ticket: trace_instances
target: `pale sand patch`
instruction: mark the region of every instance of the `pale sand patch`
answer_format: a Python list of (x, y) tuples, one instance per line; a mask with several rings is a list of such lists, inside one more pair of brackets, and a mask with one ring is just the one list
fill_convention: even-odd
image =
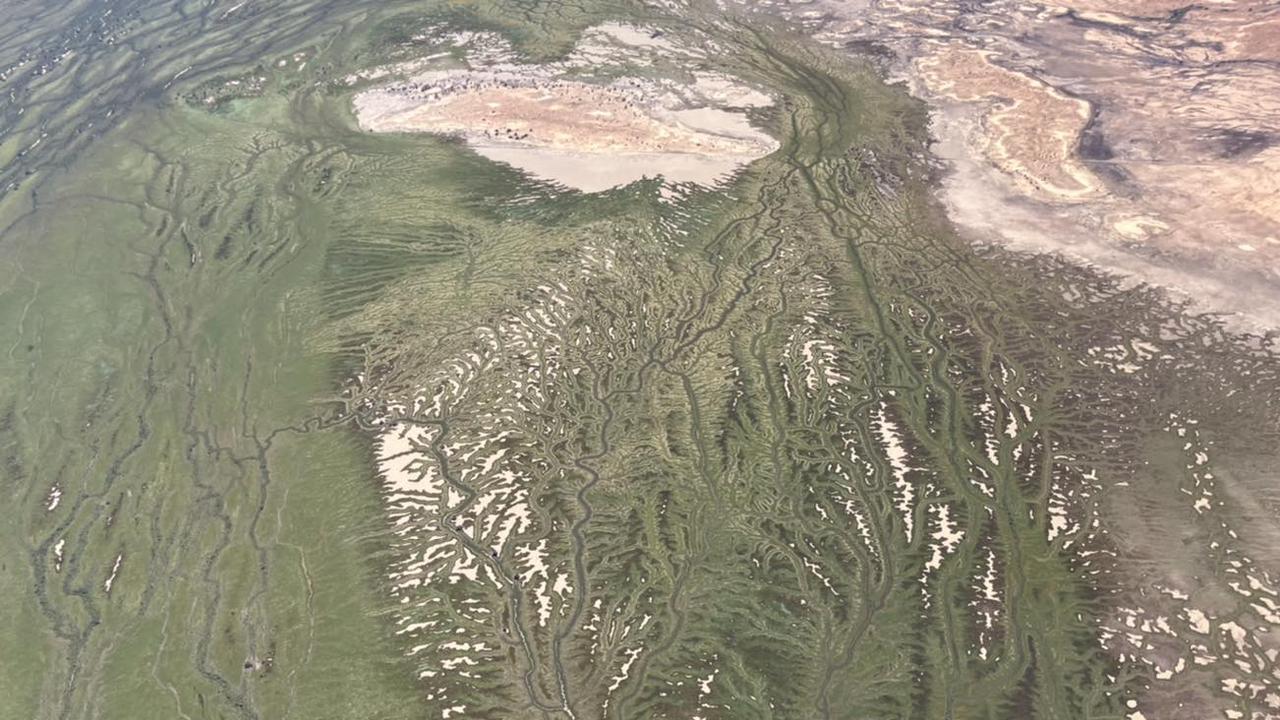
[[(423, 132), (457, 136), (484, 157), (511, 165), (536, 177), (585, 192), (598, 192), (649, 177), (716, 186), (744, 165), (777, 149), (778, 141), (750, 124), (744, 109), (769, 107), (774, 99), (722, 72), (696, 71), (683, 78), (620, 77), (607, 84), (568, 78), (577, 61), (541, 65), (502, 63), (465, 70), (436, 70), (403, 74), (400, 82), (359, 92), (353, 102), (359, 126), (372, 132)], [(692, 52), (657, 30), (608, 22), (589, 31), (572, 59), (587, 49), (604, 53), (596, 62), (635, 61), (634, 47), (674, 58)], [(597, 46), (601, 37), (615, 44)]]
[(679, 49), (668, 39), (662, 31), (651, 28), (645, 28), (627, 24), (614, 22), (607, 22), (597, 26), (595, 30), (622, 44), (639, 47), (654, 48), (669, 52), (675, 52)]
[(1280, 116), (1280, 77), (1273, 68), (1280, 55), (1280, 5), (1262, 0), (1243, 0), (1190, 4), (1176, 0), (1057, 0), (1049, 4), (969, 4), (938, 0), (865, 4), (819, 0), (781, 12), (797, 19), (797, 7), (820, 7), (826, 14), (803, 23), (811, 34), (836, 47), (848, 47), (871, 41), (889, 46), (900, 60), (892, 72), (910, 83), (914, 94), (934, 105), (937, 145), (955, 165), (955, 179), (946, 181), (946, 201), (968, 236), (1037, 252), (1055, 252), (1171, 290), (1178, 298), (1193, 300), (1198, 310), (1233, 313), (1230, 323), (1241, 329), (1280, 328), (1280, 247), (1265, 240), (1280, 235), (1280, 148), (1274, 119)]
[(771, 149), (776, 145), (773, 141), (751, 125), (745, 116), (715, 107), (700, 107), (661, 113), (662, 118), (673, 120), (674, 124), (719, 140), (732, 139), (742, 141), (741, 146), (748, 152), (767, 148)]
[[(1171, 235), (1182, 229), (1161, 214), (1147, 214), (1150, 203), (1120, 209), (1116, 199), (1089, 209), (1101, 216), (1094, 219), (1030, 202), (1010, 185), (1005, 174), (994, 172), (984, 158), (975, 157), (966, 141), (973, 131), (970, 117), (951, 108), (933, 113), (933, 131), (939, 139), (933, 150), (952, 170), (943, 181), (942, 197), (949, 216), (971, 239), (985, 243), (994, 242), (1025, 252), (1060, 254), (1079, 264), (1099, 267), (1127, 278), (1163, 287), (1179, 300), (1194, 300), (1201, 309), (1236, 313), (1228, 318), (1238, 329), (1253, 330), (1280, 326), (1280, 301), (1274, 292), (1247, 276), (1208, 273), (1203, 263), (1192, 273), (1183, 264), (1137, 254), (1108, 239), (1107, 230), (1115, 230), (1111, 223), (1129, 213), (1172, 225), (1167, 231), (1148, 225), (1149, 236), (1141, 242), (1168, 248)], [(1257, 243), (1253, 245), (1280, 253), (1280, 243)], [(1246, 255), (1259, 268), (1258, 253)]]
[(1165, 232), (1169, 229), (1168, 225), (1156, 218), (1148, 216), (1124, 216), (1112, 222), (1112, 228), (1123, 237), (1132, 240), (1143, 240), (1155, 233)]
[[(654, 100), (644, 90), (657, 90), (639, 82), (619, 88), (580, 82), (512, 79), (510, 72), (493, 79), (478, 72), (437, 73), (413, 89), (378, 89), (359, 94), (354, 102), (361, 127), (376, 132), (427, 132), (459, 136), (484, 157), (512, 165), (535, 176), (586, 192), (597, 192), (645, 178), (661, 176), (670, 181), (714, 185), (741, 166), (776, 149), (777, 141), (753, 127), (743, 114), (712, 106), (680, 107)], [(724, 81), (709, 77), (707, 81), (718, 93), (758, 107), (763, 93), (737, 90)]]
[(703, 107), (680, 110), (647, 109), (633, 96), (610, 88), (579, 82), (552, 82), (519, 87), (476, 81), (481, 84), (421, 93), (407, 102), (386, 103), (375, 91), (361, 94), (356, 102), (362, 127), (378, 132), (425, 132), (460, 135), (475, 145), (495, 140), (519, 143), (528, 147), (590, 153), (698, 153), (710, 155), (739, 155), (762, 154), (773, 149), (773, 141), (751, 126), (743, 116), (717, 108)]
[(709, 102), (722, 107), (737, 107), (748, 108), (767, 107), (773, 105), (773, 99), (766, 94), (736, 81), (730, 76), (715, 72), (694, 72), (695, 81), (692, 88), (695, 93)]
[(936, 94), (964, 102), (982, 101), (990, 104), (982, 119), (983, 133), (973, 139), (992, 162), (1030, 194), (1060, 201), (1073, 201), (1097, 196), (1104, 190), (1094, 174), (1082, 164), (1075, 151), (1080, 135), (1090, 118), (1091, 108), (1087, 102), (1068, 96), (1050, 85), (1029, 76), (1004, 69), (989, 61), (988, 52), (952, 45), (916, 61), (921, 79)]
[(755, 157), (743, 155), (721, 155), (709, 156), (690, 153), (631, 153), (627, 154), (577, 153), (544, 148), (477, 144), (472, 147), (485, 158), (513, 166), (537, 178), (565, 185), (586, 193), (594, 193), (629, 184), (639, 179), (660, 177), (671, 183), (689, 182), (710, 187), (718, 185)]

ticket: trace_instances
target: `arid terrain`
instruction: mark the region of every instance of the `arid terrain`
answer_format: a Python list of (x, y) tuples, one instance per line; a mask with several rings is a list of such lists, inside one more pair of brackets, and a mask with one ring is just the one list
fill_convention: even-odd
[(422, 69), (420, 65), (393, 67), (374, 76), (401, 76), (399, 81), (370, 88), (355, 96), (354, 107), (362, 128), (376, 132), (416, 132), (458, 136), (483, 156), (518, 167), (531, 175), (586, 192), (602, 191), (646, 177), (663, 176), (667, 181), (716, 185), (741, 166), (778, 148), (778, 142), (751, 126), (742, 110), (771, 104), (771, 98), (726, 76), (704, 72), (688, 78), (621, 77), (606, 81), (583, 81), (570, 74), (585, 67), (652, 65), (654, 60), (698, 59), (703, 53), (673, 43), (658, 31), (609, 22), (588, 32), (570, 59), (549, 65), (495, 62), (492, 53), (467, 52), (467, 69)]
[(953, 169), (942, 194), (952, 216), (975, 240), (1000, 242), (1020, 249), (1053, 251), (1168, 288), (1203, 309), (1232, 314), (1243, 327), (1280, 327), (1280, 5), (1261, 2), (1187, 4), (1182, 2), (1073, 0), (1051, 4), (999, 2), (979, 4), (931, 0), (891, 0), (852, 4), (820, 1), (770, 5), (767, 11), (787, 16), (830, 45), (880, 55), (889, 70), (933, 107), (936, 151)]
[(795, 4), (722, 0), (272, 0), (13, 0), (0, 10), (0, 489), (0, 720), (650, 720), (1280, 720), (1280, 335), (1237, 330), (1277, 324), (1277, 7), (1252, 3), (1162, 4), (824, 0)]

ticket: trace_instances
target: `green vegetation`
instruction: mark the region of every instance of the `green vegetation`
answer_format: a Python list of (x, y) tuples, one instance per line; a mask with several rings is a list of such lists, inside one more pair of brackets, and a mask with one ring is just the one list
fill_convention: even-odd
[[(11, 329), (0, 376), (0, 484), (12, 510), (0, 527), (0, 717), (79, 718), (597, 718), (1121, 718), (1156, 669), (1118, 655), (1105, 633), (1122, 608), (1158, 602), (1143, 594), (1160, 549), (1131, 527), (1127, 497), (1200, 487), (1172, 419), (1193, 417), (1227, 480), (1268, 462), (1247, 448), (1275, 447), (1280, 371), (1268, 339), (1235, 337), (1159, 297), (1058, 261), (970, 247), (953, 237), (930, 198), (924, 109), (862, 65), (770, 27), (691, 8), (674, 20), (651, 9), (600, 4), (385, 5), (296, 1), (265, 6), (122, 3), (108, 19), (88, 6), (34, 11), (24, 38), (49, 58), (75, 48), (48, 76), (16, 71), (5, 80), (31, 110), (6, 116), (3, 152), (46, 138), (3, 171), (13, 188), (0, 202), (0, 316)], [(440, 138), (360, 134), (349, 116), (345, 74), (411, 55), (415, 24), (500, 29), (532, 60), (556, 56), (590, 23), (620, 17), (719, 43), (713, 66), (769, 88), (782, 99), (764, 121), (784, 145), (721, 192), (696, 189), (664, 201), (654, 180), (594, 196), (557, 192)], [(1231, 536), (1205, 519), (1181, 537), (1248, 558), (1262, 533)], [(1149, 508), (1153, 525), (1198, 519), (1189, 500)], [(411, 465), (415, 488), (393, 493), (384, 482), (393, 464)], [(1227, 587), (1230, 563), (1193, 567), (1205, 586)], [(1209, 678), (1236, 677), (1224, 643)], [(1219, 615), (1263, 626), (1242, 601)], [(397, 433), (405, 450), (385, 457)]]

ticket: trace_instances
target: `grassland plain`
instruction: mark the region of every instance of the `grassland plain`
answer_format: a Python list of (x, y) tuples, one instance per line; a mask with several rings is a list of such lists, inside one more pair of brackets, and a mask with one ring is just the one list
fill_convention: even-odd
[[(6, 8), (21, 21), (0, 42), (14, 104), (5, 107), (1, 316), (11, 328), (0, 384), (3, 485), (16, 510), (1, 526), (0, 717), (379, 718), (411, 717), (1048, 718), (1201, 717), (1225, 711), (1266, 716), (1275, 660), (1274, 468), (1280, 383), (1272, 338), (1234, 336), (1158, 295), (1055, 260), (957, 242), (932, 203), (924, 109), (862, 67), (773, 28), (739, 22), (704, 7), (609, 4), (138, 4)], [(783, 144), (722, 192), (685, 188), (675, 201), (651, 180), (597, 196), (565, 192), (484, 160), (447, 138), (359, 133), (349, 112), (347, 73), (443, 50), (416, 39), (440, 26), (500, 33), (530, 62), (555, 59), (585, 27), (609, 17), (716, 42), (715, 66), (770, 89), (781, 102), (760, 120)]]
[(277, 68), (263, 97), (195, 111), (183, 99), (211, 75), (268, 77), (261, 64), (324, 46), (339, 62), (352, 60), (343, 42), (363, 44), (366, 38), (344, 29), (376, 11), (353, 3), (275, 3), (269, 9), (253, 5), (121, 2), (5, 5), (3, 162), (4, 370), (4, 488), (12, 512), (3, 524), (3, 661), (0, 665), (0, 717), (418, 717), (419, 690), (389, 637), (373, 571), (385, 522), (370, 476), (368, 443), (332, 420), (324, 405), (338, 359), (308, 346), (327, 316), (322, 299), (332, 229), (317, 223), (325, 173), (342, 171), (324, 161), (343, 140), (294, 90), (326, 81), (325, 66)]

